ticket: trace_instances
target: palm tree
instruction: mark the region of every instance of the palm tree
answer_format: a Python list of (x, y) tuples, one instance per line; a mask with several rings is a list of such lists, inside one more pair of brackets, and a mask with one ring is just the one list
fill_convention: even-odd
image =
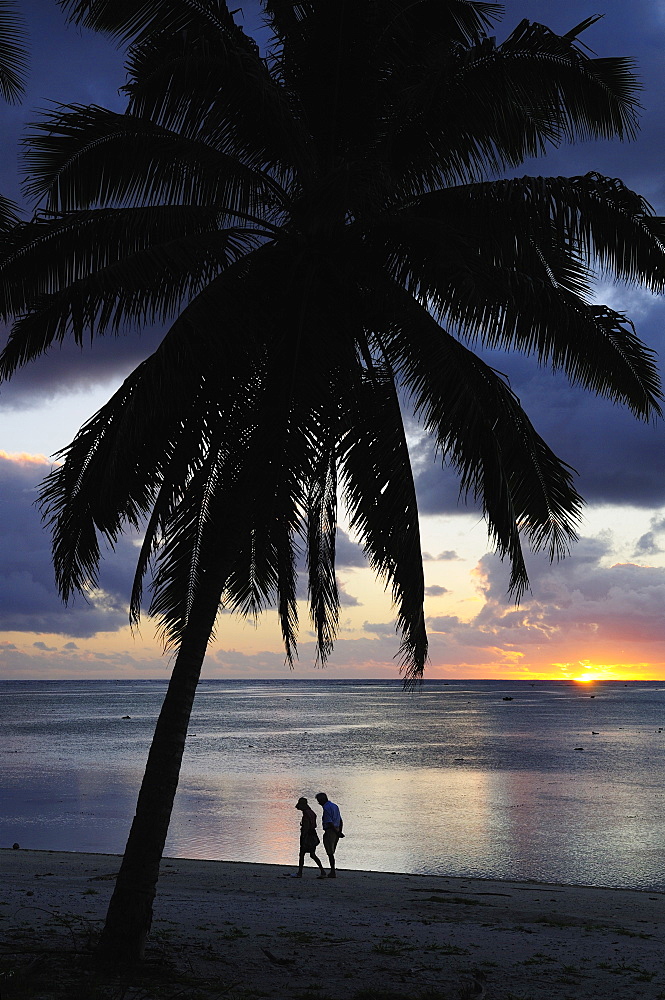
[(579, 137), (631, 137), (636, 127), (637, 83), (624, 59), (589, 58), (577, 38), (592, 19), (561, 36), (525, 20), (499, 45), (489, 34), (501, 5), (458, 0), (262, 0), (273, 43), (265, 58), (220, 0), (60, 0), (73, 19), (130, 41), (126, 114), (84, 106), (62, 107), (35, 127), (27, 149), (28, 193), (38, 203), (33, 219), (6, 238), (0, 269), (4, 315), (18, 317), (0, 363), (2, 378), (59, 342), (160, 323), (167, 328), (160, 345), (80, 431), (43, 487), (42, 499), (53, 530), (56, 577), (64, 599), (97, 583), (100, 537), (113, 544), (128, 525), (143, 532), (130, 608), (132, 622), (140, 617), (146, 573), (152, 577), (150, 610), (175, 661), (100, 947), (102, 957), (130, 960), (142, 955), (196, 684), (220, 606), (252, 616), (275, 605), (289, 663), (297, 653), (297, 555), (306, 551), (310, 610), (321, 662), (330, 654), (336, 630), (335, 534), (338, 496), (376, 574), (392, 588), (401, 640), (399, 656), (407, 681), (421, 676), (427, 654), (417, 504), (401, 412), (409, 404), (460, 478), (461, 490), (479, 499), (496, 549), (511, 562), (510, 588), (518, 597), (528, 583), (519, 535), (556, 558), (572, 543), (581, 502), (568, 468), (537, 434), (505, 379), (471, 350), (475, 343), (521, 350), (646, 419), (660, 412), (655, 363), (624, 315), (592, 302), (592, 269), (660, 291), (665, 283), (662, 220), (620, 181), (599, 176), (494, 179), (552, 145)]

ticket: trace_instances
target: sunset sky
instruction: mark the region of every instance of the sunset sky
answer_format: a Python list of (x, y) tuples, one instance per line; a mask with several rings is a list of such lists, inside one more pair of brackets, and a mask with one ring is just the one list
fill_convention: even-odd
[[(416, 426), (409, 427), (421, 510), (432, 677), (665, 679), (665, 427), (640, 424), (625, 412), (538, 368), (533, 359), (487, 354), (495, 368), (506, 373), (536, 427), (556, 452), (579, 472), (578, 486), (588, 505), (577, 545), (567, 559), (551, 568), (543, 555), (529, 558), (531, 589), (517, 609), (507, 597), (508, 568), (489, 552), (484, 523), (477, 511), (458, 503), (456, 480), (443, 469)], [(154, 347), (158, 333), (149, 331), (141, 337), (108, 338), (81, 352), (69, 345), (23, 370), (0, 394), (0, 678), (167, 677), (169, 667), (147, 618), (136, 636), (128, 629), (126, 604), (137, 550), (135, 537), (126, 537), (104, 561), (100, 591), (66, 609), (56, 594), (50, 562), (50, 539), (33, 504), (37, 484), (50, 469), (52, 457)], [(592, 14), (606, 15), (582, 37), (597, 54), (633, 56), (644, 88), (641, 134), (634, 143), (588, 143), (555, 151), (546, 159), (527, 163), (518, 174), (578, 174), (593, 170), (621, 178), (665, 215), (665, 2), (661, 0), (593, 0), (521, 0), (508, 4), (497, 36), (502, 39), (524, 16), (564, 32)], [(25, 122), (39, 120), (39, 109), (55, 103), (96, 103), (122, 110), (123, 56), (109, 40), (67, 26), (54, 0), (30, 0), (21, 4), (29, 28), (31, 61), (28, 91), (22, 107), (0, 107), (5, 134), (0, 150), (0, 191), (20, 201), (18, 149)], [(394, 658), (398, 645), (390, 601), (368, 568), (360, 550), (342, 529), (339, 546), (339, 577), (344, 597), (339, 637), (326, 677), (398, 677)], [(320, 677), (313, 663), (313, 645), (303, 604), (299, 663), (292, 674), (285, 665), (275, 614), (268, 612), (258, 624), (222, 614), (204, 669), (203, 677)], [(598, 299), (629, 315), (642, 338), (665, 358), (664, 302), (633, 288), (598, 287)], [(241, 7), (246, 30), (258, 31), (257, 0), (248, 0)]]

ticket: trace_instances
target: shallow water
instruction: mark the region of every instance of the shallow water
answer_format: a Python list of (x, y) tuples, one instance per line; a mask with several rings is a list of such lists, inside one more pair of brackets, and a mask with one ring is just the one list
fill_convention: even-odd
[[(323, 789), (342, 807), (347, 835), (339, 846), (339, 867), (393, 871), (439, 873), (665, 889), (664, 817), (665, 685), (658, 682), (617, 683), (427, 681), (415, 694), (404, 693), (398, 681), (203, 681), (198, 692), (166, 854), (177, 856), (293, 864), (297, 850), (299, 813), (293, 808), (297, 798)], [(164, 685), (162, 681), (0, 682), (0, 720), (4, 749), (0, 771), (0, 846), (122, 853)]]

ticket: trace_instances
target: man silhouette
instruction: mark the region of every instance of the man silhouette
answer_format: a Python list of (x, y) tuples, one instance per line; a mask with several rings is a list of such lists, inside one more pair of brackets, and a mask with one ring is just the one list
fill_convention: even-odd
[(344, 837), (343, 830), (343, 821), (338, 806), (329, 800), (325, 793), (319, 792), (315, 797), (318, 803), (322, 806), (323, 812), (322, 818), (323, 836), (323, 845), (329, 860), (330, 868), (328, 878), (336, 878), (335, 859), (335, 852), (339, 838)]

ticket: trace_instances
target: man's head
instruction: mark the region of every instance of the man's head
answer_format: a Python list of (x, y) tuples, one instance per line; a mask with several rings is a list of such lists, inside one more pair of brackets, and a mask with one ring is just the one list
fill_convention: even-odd
[(308, 801), (306, 797), (300, 797), (295, 806), (296, 809), (303, 810), (308, 807)]
[(315, 797), (318, 803), (322, 806), (329, 800), (326, 794), (322, 792), (320, 792), (315, 795)]

